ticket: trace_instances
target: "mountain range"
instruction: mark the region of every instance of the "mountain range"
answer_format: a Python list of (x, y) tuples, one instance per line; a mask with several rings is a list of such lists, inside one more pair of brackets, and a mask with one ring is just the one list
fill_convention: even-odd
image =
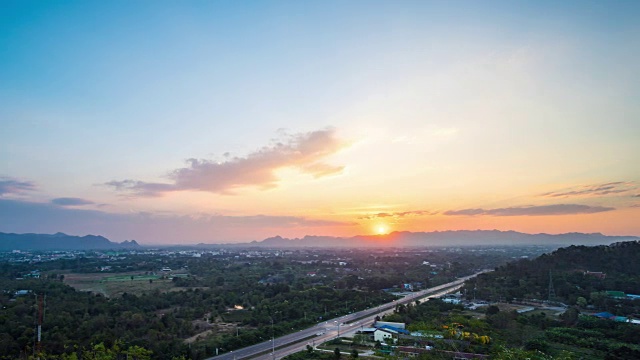
[(348, 237), (306, 236), (302, 238), (289, 239), (278, 236), (248, 243), (235, 245), (266, 247), (371, 247), (414, 247), (437, 246), (490, 246), (553, 245), (563, 246), (574, 245), (595, 245), (610, 244), (615, 242), (640, 240), (640, 237), (632, 236), (609, 236), (598, 233), (530, 234), (513, 231), (485, 230), (461, 230), (459, 231), (410, 232), (395, 232), (385, 235), (371, 235)]
[[(513, 231), (485, 230), (462, 230), (458, 231), (410, 232), (395, 232), (385, 235), (365, 235), (349, 237), (312, 236), (290, 239), (279, 236), (271, 237), (263, 240), (244, 243), (222, 244), (201, 244), (195, 245), (177, 244), (173, 246), (194, 248), (247, 247), (280, 248), (322, 247), (359, 248), (390, 247), (471, 246), (518, 246), (541, 245), (552, 246), (587, 245), (605, 245), (625, 241), (638, 241), (640, 237), (632, 236), (608, 236), (600, 233), (530, 234)], [(134, 249), (142, 247), (134, 240), (126, 241), (119, 243), (113, 242), (102, 236), (91, 235), (81, 236), (68, 235), (63, 233), (49, 234), (24, 234), (0, 233), (0, 251), (23, 250), (96, 250), (119, 249)]]
[(59, 232), (55, 234), (35, 234), (29, 233), (25, 234), (5, 233), (0, 233), (0, 251), (25, 250), (98, 250), (139, 248), (141, 246), (134, 240), (126, 241), (119, 243), (113, 242), (102, 236), (89, 235), (83, 236), (77, 236), (69, 235)]

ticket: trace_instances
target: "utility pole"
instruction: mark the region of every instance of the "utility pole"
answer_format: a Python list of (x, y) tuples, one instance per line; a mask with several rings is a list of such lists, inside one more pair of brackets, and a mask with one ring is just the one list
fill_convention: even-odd
[(275, 346), (274, 329), (274, 324), (273, 317), (271, 317), (271, 321), (272, 339), (272, 355), (274, 360), (275, 360)]

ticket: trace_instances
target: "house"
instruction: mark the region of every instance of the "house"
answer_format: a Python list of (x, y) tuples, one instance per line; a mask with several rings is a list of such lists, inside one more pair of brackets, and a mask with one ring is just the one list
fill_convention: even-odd
[(445, 298), (441, 299), (443, 302), (451, 304), (460, 304), (461, 302), (461, 300), (453, 298)]
[(374, 327), (379, 328), (383, 326), (387, 325), (400, 329), (405, 329), (406, 327), (405, 323), (391, 322), (380, 321), (376, 321), (374, 324)]
[(365, 328), (363, 327), (361, 330), (357, 331), (357, 334), (364, 335), (367, 339), (371, 341), (375, 341), (374, 338), (374, 334), (377, 329), (373, 327), (369, 327)]
[(403, 289), (406, 291), (413, 291), (414, 289), (412, 284), (405, 283), (404, 285), (403, 283)]
[(374, 341), (379, 341), (382, 343), (395, 343), (399, 335), (410, 335), (410, 332), (405, 329), (405, 323), (401, 323), (383, 322), (379, 321), (374, 324), (375, 330), (373, 336)]
[(607, 295), (607, 296), (618, 299), (622, 299), (626, 297), (626, 295), (624, 292), (620, 291), (606, 291)]
[(377, 328), (379, 329), (389, 331), (395, 334), (399, 334), (410, 335), (410, 332), (405, 329), (403, 329), (388, 325), (384, 325), (382, 326)]
[(395, 343), (394, 337), (395, 333), (391, 331), (390, 330), (377, 328), (374, 332), (373, 335), (373, 340), (382, 343)]
[(612, 321), (623, 322), (631, 322), (629, 318), (622, 316), (617, 316), (611, 313), (607, 312), (603, 312), (599, 313), (593, 314), (593, 316), (603, 319), (614, 320)]
[(40, 277), (40, 271), (38, 270), (35, 270), (31, 271), (27, 274), (24, 275), (23, 278), (32, 278), (39, 279)]

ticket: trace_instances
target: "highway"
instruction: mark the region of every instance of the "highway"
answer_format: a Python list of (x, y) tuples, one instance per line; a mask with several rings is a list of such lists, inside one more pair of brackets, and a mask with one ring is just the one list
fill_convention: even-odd
[[(278, 359), (293, 353), (304, 350), (307, 345), (314, 346), (340, 336), (352, 334), (361, 328), (371, 326), (376, 316), (392, 312), (397, 304), (405, 304), (428, 297), (440, 296), (459, 289), (466, 280), (488, 271), (486, 270), (469, 276), (458, 279), (452, 282), (409, 294), (401, 299), (390, 302), (379, 306), (325, 321), (309, 328), (277, 338), (274, 341), (270, 340), (209, 358), (213, 360), (232, 360), (255, 359), (261, 360)], [(275, 347), (275, 353), (272, 352)]]

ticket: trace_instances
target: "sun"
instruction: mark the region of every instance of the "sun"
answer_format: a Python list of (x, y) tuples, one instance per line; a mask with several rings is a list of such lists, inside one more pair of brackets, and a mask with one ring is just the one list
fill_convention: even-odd
[(380, 235), (384, 235), (387, 234), (388, 231), (387, 226), (383, 225), (377, 225), (375, 228), (375, 230), (376, 234)]

